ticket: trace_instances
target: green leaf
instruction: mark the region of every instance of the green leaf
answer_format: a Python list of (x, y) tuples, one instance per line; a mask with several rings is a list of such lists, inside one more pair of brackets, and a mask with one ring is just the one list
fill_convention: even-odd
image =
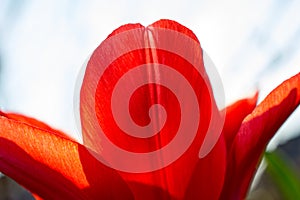
[(266, 152), (265, 155), (265, 159), (268, 164), (266, 171), (268, 172), (276, 185), (277, 185), (281, 192), (284, 198), (288, 200), (300, 199), (300, 179), (299, 172), (295, 170), (291, 164), (290, 165), (291, 162), (288, 158), (281, 153), (277, 151), (273, 152)]

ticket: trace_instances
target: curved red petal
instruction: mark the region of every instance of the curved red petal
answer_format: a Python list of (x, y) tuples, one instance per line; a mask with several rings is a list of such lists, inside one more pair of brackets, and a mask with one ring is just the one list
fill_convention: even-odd
[(20, 121), (25, 124), (27, 124), (34, 127), (38, 127), (37, 128), (52, 132), (54, 134), (58, 135), (67, 139), (72, 139), (68, 135), (61, 131), (54, 129), (48, 125), (43, 122), (40, 121), (34, 118), (33, 118), (19, 114), (13, 113), (5, 113), (1, 111), (0, 112), (0, 116), (3, 116), (12, 120)]
[(197, 42), (200, 43), (198, 39), (194, 33), (189, 29), (175, 21), (167, 19), (162, 19), (158, 21), (157, 21), (150, 25), (152, 27), (156, 27), (168, 29), (176, 31), (186, 35), (193, 39)]
[(81, 145), (73, 141), (57, 135), (45, 130), (14, 120), (1, 116), (0, 119), (0, 171), (8, 175), (27, 188), (41, 197), (47, 199), (96, 199), (100, 198), (107, 199), (133, 199), (130, 191), (125, 183), (115, 171), (103, 165), (89, 153), (87, 149)]
[(107, 38), (109, 38), (116, 35), (121, 33), (127, 31), (134, 29), (140, 28), (144, 28), (144, 26), (138, 23), (134, 24), (127, 24), (123, 25), (116, 29), (110, 34), (109, 34)]
[(219, 140), (213, 149), (206, 157), (199, 160), (195, 169), (193, 173), (192, 178), (187, 189), (185, 197), (186, 200), (195, 199), (201, 199), (218, 200), (220, 196), (224, 182), (226, 169), (226, 143), (222, 135)]
[(224, 137), (226, 142), (227, 149), (229, 150), (232, 144), (233, 140), (237, 133), (243, 121), (247, 115), (251, 113), (256, 106), (258, 96), (258, 92), (251, 98), (242, 99), (227, 107), (226, 108), (226, 113), (225, 122), (223, 130)]
[(36, 194), (34, 193), (32, 193), (32, 197), (33, 196), (35, 200), (43, 200), (43, 198), (42, 198)]
[(267, 144), (276, 132), (284, 122), (297, 107), (300, 102), (300, 73), (284, 82), (271, 92), (254, 110), (251, 114), (246, 117), (234, 140), (232, 148), (229, 154), (228, 170), (227, 171), (225, 184), (223, 190), (222, 199), (244, 199), (248, 190), (250, 184), (258, 165), (263, 152)]
[[(150, 107), (155, 104), (163, 105), (168, 115), (164, 126), (158, 134), (144, 138), (135, 137), (122, 130), (116, 122), (115, 117), (111, 110), (113, 106), (112, 99), (115, 87), (120, 79), (124, 77), (126, 73), (146, 64), (155, 63), (145, 71), (137, 71), (137, 75), (128, 75), (129, 85), (123, 84), (120, 94), (130, 93), (130, 84), (134, 84), (138, 75), (141, 80), (163, 79), (163, 69), (154, 67), (158, 63), (165, 66), (170, 66), (188, 81), (195, 93), (198, 105), (197, 109), (201, 110), (201, 123), (191, 118), (189, 120), (197, 122), (195, 137), (191, 144), (179, 158), (169, 165), (149, 172), (145, 170), (141, 173), (119, 172), (128, 183), (136, 199), (183, 199), (194, 170), (199, 160), (199, 151), (210, 123), (211, 107), (216, 104), (209, 94), (211, 90), (208, 78), (203, 65), (202, 50), (196, 37), (189, 29), (171, 20), (160, 20), (147, 27), (142, 27), (138, 24), (133, 24), (122, 26), (111, 34), (95, 51), (88, 62), (80, 95), (81, 109), (83, 139), (85, 144), (102, 155), (107, 151), (105, 138), (109, 138), (110, 142), (128, 152), (140, 153), (153, 152), (161, 148), (166, 147), (168, 143), (176, 137), (176, 132), (179, 128), (181, 113), (178, 101), (170, 91), (170, 88), (153, 84), (147, 84), (137, 88), (138, 92), (133, 92), (129, 102), (130, 117), (137, 125), (144, 126), (149, 124), (150, 119), (148, 113)], [(123, 166), (132, 163), (140, 167), (148, 164), (147, 159), (144, 164), (127, 159), (122, 162)], [(189, 110), (191, 115), (198, 112), (187, 103), (181, 106)], [(120, 96), (115, 103), (120, 106), (125, 105)], [(178, 50), (180, 55), (189, 55), (188, 59), (173, 52)], [(186, 90), (182, 87), (178, 91), (185, 95)], [(113, 157), (115, 152), (113, 148), (108, 154)], [(216, 170), (223, 171), (223, 166), (216, 166)], [(173, 84), (180, 87), (181, 85), (173, 79)], [(162, 47), (177, 49), (172, 52)], [(164, 33), (172, 31), (172, 37)], [(191, 65), (197, 61), (198, 68)], [(168, 73), (166, 78), (175, 78)], [(157, 163), (164, 159), (158, 156)], [(118, 160), (125, 158), (121, 156), (116, 156)], [(178, 144), (177, 149), (182, 148)], [(173, 157), (170, 153), (167, 157)], [(98, 135), (103, 133), (102, 138)], [(161, 118), (160, 113), (157, 118)]]

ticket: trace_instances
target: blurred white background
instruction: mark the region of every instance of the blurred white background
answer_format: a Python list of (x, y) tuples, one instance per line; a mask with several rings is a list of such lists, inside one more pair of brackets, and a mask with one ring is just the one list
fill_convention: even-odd
[[(146, 26), (161, 18), (173, 19), (193, 30), (198, 37), (204, 49), (215, 63), (223, 80), (227, 104), (242, 97), (252, 95), (255, 89), (260, 89), (260, 100), (277, 85), (284, 80), (300, 71), (300, 1), (292, 0), (262, 0), (226, 1), (216, 0), (206, 1), (202, 0), (142, 1), (135, 0), (129, 1), (114, 0), (106, 1), (63, 0), (40, 1), (28, 0), (0, 0), (0, 106), (2, 110), (22, 113), (39, 119), (54, 127), (62, 130), (78, 139), (73, 111), (73, 96), (77, 75), (85, 60), (88, 56), (113, 30), (126, 23), (141, 23)], [(295, 113), (281, 129), (273, 142), (273, 146), (293, 136), (300, 131), (300, 110), (298, 109)]]

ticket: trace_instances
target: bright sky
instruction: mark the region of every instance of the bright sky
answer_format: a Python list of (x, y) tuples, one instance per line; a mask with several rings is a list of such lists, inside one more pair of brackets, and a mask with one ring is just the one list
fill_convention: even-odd
[[(0, 82), (0, 108), (9, 111), (19, 112), (39, 119), (76, 137), (77, 133), (73, 111), (73, 96), (77, 75), (85, 60), (92, 51), (115, 29), (123, 24), (141, 22), (144, 26), (162, 18), (167, 18), (175, 20), (190, 28), (198, 37), (204, 49), (215, 63), (223, 80), (227, 103), (250, 94), (257, 88), (261, 90), (261, 100), (268, 92), (285, 79), (300, 71), (300, 19), (299, 15), (300, 1), (263, 0), (227, 1), (216, 0), (206, 1), (193, 0), (147, 1), (122, 1), (118, 0), (100, 1), (68, 0), (36, 1), (0, 0), (0, 57), (1, 61)], [(292, 137), (294, 132), (299, 132), (300, 109), (298, 109), (288, 122), (280, 131), (274, 143)]]

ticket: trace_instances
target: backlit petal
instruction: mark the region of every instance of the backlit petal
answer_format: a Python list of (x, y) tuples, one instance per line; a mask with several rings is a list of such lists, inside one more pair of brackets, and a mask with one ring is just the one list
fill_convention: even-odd
[[(212, 114), (212, 107), (216, 105), (210, 94), (211, 88), (203, 63), (202, 50), (198, 40), (192, 31), (174, 21), (168, 20), (160, 20), (147, 27), (143, 27), (139, 24), (131, 24), (123, 26), (113, 32), (93, 53), (87, 65), (84, 76), (80, 96), (81, 108), (80, 112), (84, 143), (102, 156), (107, 150), (109, 155), (116, 158), (118, 162), (122, 161), (123, 166), (130, 164), (137, 166), (146, 166), (148, 159), (144, 162), (139, 162), (119, 156), (115, 156), (115, 149), (108, 152), (105, 137), (116, 146), (128, 152), (140, 153), (155, 152), (168, 145), (174, 139), (181, 123), (181, 108), (189, 109), (190, 117), (188, 121), (197, 123), (195, 135), (190, 146), (184, 150), (182, 155), (165, 167), (148, 172), (137, 173), (125, 172), (119, 172), (128, 183), (136, 199), (172, 199), (183, 198), (194, 170), (198, 166), (200, 148), (206, 135)], [(150, 80), (151, 84), (145, 84), (132, 93), (128, 107), (123, 101), (123, 95), (117, 99), (117, 106), (123, 106), (130, 111), (130, 117), (138, 126), (146, 126), (150, 123), (149, 110), (153, 105), (158, 104), (163, 106), (167, 114), (166, 122), (158, 134), (143, 138), (132, 136), (132, 132), (122, 131), (112, 111), (113, 105), (112, 100), (115, 88), (121, 78), (126, 76), (130, 82), (121, 85), (120, 94), (130, 93), (130, 87), (135, 84), (137, 77), (141, 80)], [(157, 64), (168, 66), (169, 71), (175, 71), (187, 80), (196, 97), (197, 110), (193, 109), (193, 103), (185, 103), (181, 105), (180, 99), (172, 92), (171, 86), (182, 87), (177, 90), (182, 94), (184, 100), (190, 100), (184, 94), (188, 91), (175, 79), (173, 74), (166, 74), (163, 67), (157, 67)], [(183, 139), (171, 153), (162, 158), (158, 155), (156, 162), (150, 161), (148, 167), (172, 157), (175, 150), (182, 148)], [(163, 74), (172, 79), (170, 87), (160, 84), (154, 84), (155, 81), (164, 81)], [(145, 64), (152, 64), (147, 70), (137, 71), (137, 75), (127, 75)], [(213, 169), (222, 173), (224, 165), (215, 165)], [(197, 121), (192, 115), (200, 110), (201, 120)], [(161, 113), (156, 113), (156, 119), (163, 118)], [(210, 158), (215, 162), (218, 158), (214, 153), (214, 158)], [(155, 119), (153, 128), (158, 124)], [(198, 66), (192, 66), (195, 61)], [(191, 134), (187, 130), (184, 134)], [(99, 136), (103, 132), (104, 136)], [(121, 114), (125, 112), (116, 112)]]
[(220, 196), (224, 182), (226, 169), (226, 147), (224, 139), (222, 135), (219, 140), (211, 152), (205, 157), (199, 160), (192, 176), (192, 178), (187, 189), (185, 198), (186, 200), (197, 199), (201, 199), (218, 200)]
[(115, 171), (103, 165), (89, 153), (87, 149), (81, 145), (71, 140), (67, 139), (47, 130), (32, 126), (25, 122), (18, 121), (2, 116), (0, 118), (0, 171), (11, 177), (24, 186), (41, 197), (47, 199), (97, 199), (100, 197), (106, 199), (132, 199), (131, 193), (125, 183)]
[(258, 96), (258, 93), (257, 93), (251, 98), (242, 99), (227, 107), (226, 108), (226, 115), (225, 122), (223, 130), (224, 137), (226, 142), (227, 149), (230, 149), (232, 143), (234, 138), (236, 135), (245, 117), (252, 112), (256, 105)]
[(245, 198), (247, 192), (252, 179), (255, 173), (263, 152), (265, 149), (267, 144), (284, 122), (297, 107), (300, 101), (300, 73), (284, 82), (271, 92), (254, 110), (251, 114), (246, 117), (234, 140), (234, 142), (228, 156), (228, 161), (225, 184), (223, 190), (222, 199), (241, 199)]

